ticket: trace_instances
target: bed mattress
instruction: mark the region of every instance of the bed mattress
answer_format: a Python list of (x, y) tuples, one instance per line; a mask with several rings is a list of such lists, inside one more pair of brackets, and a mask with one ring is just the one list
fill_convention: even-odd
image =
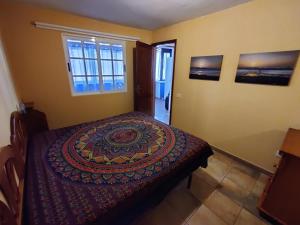
[(28, 148), (25, 190), (24, 220), (25, 224), (40, 225), (113, 224), (114, 220), (122, 221), (122, 216), (127, 214), (153, 194), (180, 177), (182, 178), (190, 173), (199, 166), (206, 167), (207, 159), (212, 153), (208, 143), (198, 138), (171, 126), (166, 125), (142, 113), (133, 112), (101, 120), (49, 131), (37, 134), (30, 140)]

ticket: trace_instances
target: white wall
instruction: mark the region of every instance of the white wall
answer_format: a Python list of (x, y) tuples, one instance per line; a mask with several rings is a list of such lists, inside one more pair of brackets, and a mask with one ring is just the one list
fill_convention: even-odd
[(3, 146), (9, 144), (10, 128), (9, 124), (11, 112), (16, 110), (16, 105), (17, 107), (18, 102), (12, 80), (11, 79), (10, 73), (8, 65), (6, 58), (5, 51), (3, 47), (1, 36), (1, 32), (0, 34), (0, 146)]

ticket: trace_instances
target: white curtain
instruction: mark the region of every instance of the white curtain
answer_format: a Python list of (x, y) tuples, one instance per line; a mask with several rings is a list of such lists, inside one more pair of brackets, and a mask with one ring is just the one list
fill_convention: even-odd
[(3, 46), (1, 36), (1, 32), (0, 35), (0, 146), (4, 146), (8, 144), (9, 144), (10, 130), (10, 124), (9, 124), (11, 112), (16, 110), (18, 102), (13, 84), (11, 78), (9, 69), (6, 58), (5, 52)]

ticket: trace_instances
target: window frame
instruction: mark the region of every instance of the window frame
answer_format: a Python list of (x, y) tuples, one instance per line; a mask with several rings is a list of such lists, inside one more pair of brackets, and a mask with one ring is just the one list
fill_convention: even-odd
[[(126, 45), (126, 41), (121, 40), (117, 40), (105, 38), (73, 34), (63, 33), (61, 34), (62, 38), (63, 46), (65, 58), (66, 71), (67, 71), (71, 93), (72, 96), (98, 95), (106, 94), (123, 93), (127, 93), (127, 68)], [(96, 43), (96, 48), (98, 71), (99, 83), (100, 91), (94, 91), (76, 92), (73, 81), (73, 75), (70, 66), (71, 68), (70, 59), (73, 57), (70, 57), (67, 44), (67, 39), (72, 39), (82, 41), (91, 41)], [(105, 91), (103, 88), (103, 79), (101, 63), (100, 50), (100, 41), (105, 43), (122, 45), (123, 53), (123, 63), (124, 89), (120, 90), (115, 90)], [(83, 52), (83, 60), (85, 66), (85, 57)], [(114, 63), (113, 57), (111, 60), (112, 64)], [(90, 76), (86, 74), (81, 76)], [(114, 74), (111, 76), (119, 76)], [(85, 69), (86, 71), (86, 66)]]

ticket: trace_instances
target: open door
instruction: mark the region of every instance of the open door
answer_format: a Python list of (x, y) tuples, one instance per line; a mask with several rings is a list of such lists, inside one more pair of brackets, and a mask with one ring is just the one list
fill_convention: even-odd
[(154, 86), (152, 69), (153, 53), (153, 46), (140, 42), (136, 42), (136, 48), (134, 51), (134, 106), (134, 110), (137, 111), (143, 112), (149, 115), (154, 116), (154, 103), (153, 92)]

